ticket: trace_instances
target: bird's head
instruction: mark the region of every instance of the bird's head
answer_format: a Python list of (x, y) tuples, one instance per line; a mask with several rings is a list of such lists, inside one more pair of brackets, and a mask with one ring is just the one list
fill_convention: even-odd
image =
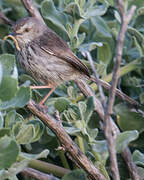
[(43, 34), (44, 30), (46, 29), (46, 25), (42, 22), (36, 18), (32, 17), (28, 17), (21, 19), (16, 22), (13, 27), (13, 32), (10, 34), (15, 37), (18, 42), (27, 43), (28, 43)]

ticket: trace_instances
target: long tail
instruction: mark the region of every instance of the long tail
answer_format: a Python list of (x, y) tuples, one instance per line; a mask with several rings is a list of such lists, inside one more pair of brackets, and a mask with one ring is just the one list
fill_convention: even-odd
[[(116, 89), (116, 95), (118, 96), (129, 103), (130, 104), (134, 105), (135, 106), (140, 106), (140, 104), (136, 101), (124, 93), (118, 89)], [(111, 85), (108, 83), (100, 79), (99, 80), (99, 84), (100, 82), (101, 86), (108, 90), (110, 89)], [(94, 78), (96, 77), (90, 77), (90, 80), (93, 82), (97, 83), (96, 79)]]

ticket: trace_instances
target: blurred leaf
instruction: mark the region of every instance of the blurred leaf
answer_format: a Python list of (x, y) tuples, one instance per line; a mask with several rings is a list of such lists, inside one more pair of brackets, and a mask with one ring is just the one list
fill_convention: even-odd
[(68, 105), (71, 103), (67, 98), (61, 97), (59, 98), (55, 101), (55, 105), (54, 103), (55, 109), (56, 109), (60, 112), (63, 112), (66, 108), (67, 110)]
[(101, 17), (97, 16), (96, 16), (93, 18), (92, 16), (91, 21), (95, 28), (98, 36), (103, 37), (103, 38), (106, 37), (111, 38), (112, 37), (110, 33), (110, 30), (106, 23)]
[(144, 168), (141, 167), (137, 167), (139, 176), (143, 178), (144, 176)]
[(92, 148), (93, 152), (95, 152), (97, 156), (98, 159), (96, 160), (100, 159), (98, 160), (101, 161), (104, 165), (108, 157), (108, 149), (106, 140), (102, 140), (100, 141), (95, 141), (91, 143), (90, 144)]
[(114, 6), (115, 2), (114, 0), (106, 0), (110, 6)]
[(87, 128), (87, 134), (89, 138), (89, 142), (91, 143), (95, 141), (95, 137), (96, 138), (98, 133), (98, 129), (96, 128), (92, 129), (87, 127), (86, 130)]
[(72, 127), (64, 127), (65, 131), (69, 134), (73, 136), (75, 135), (76, 136), (82, 131), (78, 128)]
[(67, 21), (67, 17), (61, 12), (57, 10), (55, 6), (53, 1), (51, 0), (44, 0), (42, 3), (41, 12), (43, 17), (44, 17), (47, 23), (47, 20), (51, 22), (56, 28), (57, 31), (58, 29), (59, 33), (59, 34), (64, 33), (65, 36), (67, 36), (67, 32), (65, 26)]
[(104, 0), (103, 4), (99, 5), (95, 5), (88, 7), (86, 12), (85, 15), (87, 19), (91, 17), (100, 16), (104, 15), (106, 13), (108, 6), (107, 2), (105, 1)]
[(12, 55), (8, 54), (4, 54), (0, 56), (0, 64), (2, 68), (2, 75), (3, 75), (0, 86), (0, 99), (4, 101), (10, 100), (10, 99), (14, 97), (16, 93), (18, 88), (17, 71), (16, 67), (15, 66), (15, 57)]
[(139, 95), (140, 103), (143, 104), (144, 104), (144, 92), (143, 92)]
[(8, 168), (15, 162), (16, 162), (17, 157), (19, 153), (19, 148), (16, 142), (12, 139), (9, 137), (5, 136), (1, 138), (0, 141), (0, 169)]
[(35, 136), (35, 130), (33, 125), (26, 125), (22, 124), (22, 126), (21, 126), (17, 135), (16, 138), (17, 143), (22, 144), (27, 144), (31, 143), (33, 139)]
[(94, 106), (93, 97), (91, 96), (92, 97), (88, 97), (87, 100), (86, 104), (87, 106), (84, 116), (85, 116), (85, 120), (87, 124), (88, 123), (92, 114), (94, 110)]
[(7, 114), (5, 118), (5, 127), (11, 127), (18, 121), (22, 122), (23, 121), (24, 121), (23, 117), (19, 114), (15, 112), (17, 111), (13, 110), (11, 112), (10, 110)]
[(73, 171), (63, 176), (62, 180), (86, 180), (86, 175), (84, 171), (79, 169), (75, 170), (73, 170)]
[(118, 116), (117, 117), (117, 122), (122, 131), (131, 130), (139, 130), (137, 131), (142, 132), (144, 129), (143, 117), (143, 113), (140, 112), (142, 111), (138, 111), (134, 108), (129, 108), (126, 104), (122, 103), (118, 104), (114, 107), (115, 111)]
[(12, 75), (14, 70), (15, 62), (15, 56), (10, 54), (2, 54), (0, 57), (0, 63), (2, 66), (3, 75)]
[(0, 85), (2, 80), (3, 74), (2, 65), (0, 63)]
[(79, 51), (82, 52), (91, 51), (97, 48), (97, 47), (101, 47), (104, 45), (100, 42), (89, 42), (91, 43), (86, 43), (82, 44), (79, 48)]
[(69, 3), (66, 7), (64, 11), (65, 12), (69, 14), (74, 17), (76, 18), (74, 19), (82, 19), (86, 18), (82, 15), (84, 15), (81, 8), (80, 8), (79, 4), (75, 2), (70, 2), (72, 3)]
[(79, 102), (78, 105), (81, 117), (81, 120), (85, 120), (85, 112), (87, 107), (86, 106), (85, 102)]
[(36, 159), (47, 158), (48, 154), (49, 154), (49, 150), (47, 149), (43, 150), (41, 153), (37, 154), (33, 154), (21, 152), (20, 156), (23, 158), (27, 159), (28, 160)]
[(100, 62), (104, 62), (103, 63), (108, 65), (109, 64), (112, 57), (111, 50), (108, 43), (103, 43), (103, 46), (97, 48), (97, 53), (98, 53), (97, 57)]
[(21, 87), (16, 94), (16, 96), (9, 101), (4, 102), (1, 104), (0, 105), (0, 110), (2, 110), (12, 108), (21, 108), (25, 106), (29, 101), (31, 96), (30, 89), (29, 87)]
[(6, 135), (9, 136), (11, 135), (11, 132), (9, 128), (1, 128), (0, 131), (0, 138)]
[(17, 79), (14, 78), (10, 76), (3, 76), (2, 83), (1, 81), (0, 88), (0, 99), (3, 101), (7, 101), (13, 98), (15, 95), (17, 91), (18, 87), (18, 83)]
[(14, 5), (12, 6), (22, 5), (20, 1), (18, 0), (10, 0), (12, 1), (6, 0), (2, 0), (8, 5)]
[(43, 123), (39, 120), (37, 119), (33, 119), (35, 120), (28, 121), (27, 125), (28, 124), (30, 124), (34, 125), (35, 131), (35, 135), (31, 142), (34, 142), (39, 140), (42, 135), (44, 131), (44, 127), (45, 127)]
[(70, 104), (69, 107), (68, 111), (69, 113), (69, 114), (73, 120), (79, 120), (80, 118), (80, 111), (78, 107), (78, 106)]
[(137, 150), (136, 149), (133, 153), (132, 158), (133, 158), (133, 162), (137, 165), (142, 166), (144, 167), (144, 154)]
[(3, 128), (4, 124), (4, 119), (2, 113), (0, 111), (0, 128)]
[(0, 174), (0, 179), (3, 180), (9, 179), (10, 180), (18, 180), (16, 176), (16, 175), (22, 171), (22, 170), (28, 166), (28, 161), (26, 160), (22, 160), (24, 161), (18, 162), (13, 164), (9, 169), (1, 171)]
[(126, 131), (118, 134), (116, 141), (116, 149), (117, 153), (121, 153), (128, 145), (131, 141), (133, 141), (137, 139), (139, 134), (138, 131), (134, 130), (135, 131)]

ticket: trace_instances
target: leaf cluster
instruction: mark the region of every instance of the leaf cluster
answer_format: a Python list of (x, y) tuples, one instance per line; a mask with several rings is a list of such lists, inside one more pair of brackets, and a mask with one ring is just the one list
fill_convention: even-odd
[[(17, 174), (23, 170), (33, 159), (44, 158), (46, 162), (50, 162), (66, 168), (71, 168), (73, 171), (63, 177), (58, 177), (64, 180), (77, 179), (86, 180), (86, 173), (81, 170), (74, 170), (75, 166), (71, 161), (67, 159), (63, 152), (55, 150), (58, 146), (57, 138), (49, 128), (45, 128), (42, 122), (36, 117), (32, 116), (26, 108), (26, 105), (32, 97), (37, 103), (48, 91), (34, 90), (32, 93), (28, 85), (38, 83), (21, 69), (15, 59), (14, 55), (15, 51), (14, 45), (10, 40), (4, 41), (1, 39), (12, 30), (7, 26), (0, 23), (0, 119), (0, 179), (18, 179)], [(91, 70), (90, 63), (81, 55), (86, 51), (91, 52), (95, 65), (97, 71), (100, 77), (109, 82), (111, 81), (111, 74), (113, 70), (113, 63), (115, 59), (115, 52), (116, 42), (121, 23), (121, 19), (114, 0), (53, 0), (34, 0), (35, 5), (39, 10), (47, 25), (63, 38), (67, 41), (72, 51), (76, 53)], [(143, 117), (144, 113), (143, 108), (144, 101), (143, 82), (144, 30), (143, 22), (144, 14), (144, 0), (132, 1), (125, 1), (125, 8), (129, 9), (132, 4), (136, 4), (137, 8), (133, 18), (128, 27), (124, 43), (122, 60), (120, 72), (119, 88), (124, 92), (141, 103), (141, 107), (132, 107), (127, 105), (124, 101), (117, 98), (114, 108), (114, 117), (121, 131), (116, 142), (116, 151), (119, 156), (125, 147), (129, 146), (133, 151), (133, 161), (138, 165), (140, 175), (144, 178), (144, 152), (143, 133), (144, 128)], [(93, 97), (86, 98), (82, 96), (74, 82), (69, 82), (58, 87), (46, 103), (49, 107), (48, 111), (52, 116), (57, 109), (63, 122), (63, 125), (66, 131), (79, 146), (89, 159), (97, 166), (107, 179), (110, 179), (109, 164), (109, 157), (107, 145), (101, 126), (100, 119), (94, 110)], [(26, 11), (19, 0), (4, 0), (0, 2), (0, 7), (5, 14), (11, 19), (15, 21), (28, 15)], [(119, 160), (119, 166), (121, 177), (124, 180), (129, 178), (127, 171), (123, 162)], [(94, 83), (89, 85), (96, 90)], [(99, 93), (96, 91), (96, 95), (99, 99)], [(44, 171), (43, 167), (37, 169)]]

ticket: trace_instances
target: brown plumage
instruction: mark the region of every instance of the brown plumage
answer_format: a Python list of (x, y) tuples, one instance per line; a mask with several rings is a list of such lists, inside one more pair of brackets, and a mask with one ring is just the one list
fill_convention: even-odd
[(90, 77), (88, 68), (74, 54), (69, 48), (66, 42), (54, 32), (45, 25), (44, 23), (33, 17), (28, 17), (18, 21), (13, 28), (13, 35), (16, 39), (21, 50), (17, 52), (17, 58), (22, 68), (28, 73), (35, 79), (48, 87), (52, 88), (53, 90), (59, 85), (67, 81), (72, 80), (83, 79), (87, 79)]

